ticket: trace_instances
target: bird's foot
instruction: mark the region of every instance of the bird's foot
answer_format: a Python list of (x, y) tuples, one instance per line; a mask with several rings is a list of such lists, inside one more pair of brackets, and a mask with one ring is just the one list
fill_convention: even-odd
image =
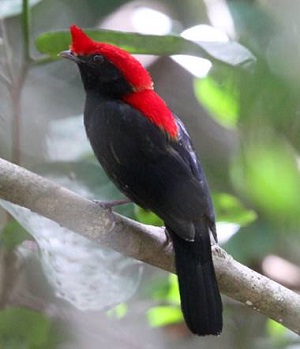
[(164, 227), (165, 237), (166, 235), (166, 240), (163, 244), (163, 248), (164, 250), (168, 248), (172, 242), (170, 235), (167, 229), (165, 228)]
[(131, 202), (131, 200), (127, 198), (118, 200), (111, 201), (107, 201), (93, 200), (93, 202), (103, 209), (107, 211), (110, 217), (111, 222), (115, 222), (115, 217), (112, 210), (113, 207), (129, 203)]
[(112, 210), (113, 207), (122, 205), (130, 203), (132, 201), (128, 198), (123, 199), (110, 201), (107, 201), (93, 200), (94, 204), (95, 203), (103, 209), (106, 210)]

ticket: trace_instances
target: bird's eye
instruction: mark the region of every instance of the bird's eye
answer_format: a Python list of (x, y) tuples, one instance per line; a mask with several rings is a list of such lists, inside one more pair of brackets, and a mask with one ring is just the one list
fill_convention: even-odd
[(104, 57), (101, 55), (94, 55), (93, 58), (93, 62), (97, 64), (101, 64), (104, 60)]

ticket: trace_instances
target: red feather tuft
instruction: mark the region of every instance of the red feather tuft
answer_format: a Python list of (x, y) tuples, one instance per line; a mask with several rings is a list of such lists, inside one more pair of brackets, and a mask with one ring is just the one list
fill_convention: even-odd
[(77, 55), (87, 55), (92, 53), (93, 52), (97, 51), (99, 44), (88, 37), (80, 28), (73, 24), (70, 28), (72, 39), (72, 43), (70, 46), (70, 50)]
[(125, 78), (132, 86), (135, 92), (122, 98), (124, 101), (140, 111), (156, 125), (162, 129), (174, 139), (176, 139), (178, 135), (178, 128), (172, 113), (169, 109), (166, 104), (153, 90), (153, 83), (150, 75), (146, 69), (130, 54), (126, 51), (119, 48), (113, 45), (94, 41), (87, 36), (79, 27), (73, 25), (70, 27), (72, 38), (72, 44), (70, 45), (70, 49), (74, 55), (85, 56), (95, 54), (101, 54), (108, 60), (118, 68)]
[(127, 95), (122, 98), (124, 101), (140, 111), (150, 120), (156, 125), (170, 135), (172, 139), (177, 139), (178, 135), (178, 127), (174, 117), (172, 113), (165, 103), (163, 99), (158, 96), (155, 91), (151, 90), (142, 90), (144, 91), (137, 92)]
[(70, 27), (72, 38), (72, 44), (70, 45), (70, 49), (74, 54), (83, 56), (95, 54), (102, 54), (104, 57), (118, 68), (125, 78), (131, 85), (137, 91), (148, 89), (153, 89), (153, 83), (150, 75), (144, 67), (131, 55), (127, 51), (123, 50), (116, 46), (110, 44), (93, 41), (78, 27), (74, 25)]

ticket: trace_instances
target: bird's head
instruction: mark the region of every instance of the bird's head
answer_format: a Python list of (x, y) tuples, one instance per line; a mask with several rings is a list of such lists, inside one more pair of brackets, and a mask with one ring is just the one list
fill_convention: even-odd
[(85, 34), (79, 27), (72, 25), (70, 29), (71, 30), (72, 42), (70, 46), (70, 50), (64, 51), (60, 53), (61, 57), (69, 59), (77, 63), (81, 72), (83, 82), (86, 90), (93, 89), (99, 89), (111, 94), (123, 95), (134, 92), (153, 89), (152, 79), (146, 69), (131, 55), (126, 51), (110, 44), (94, 41)]
[(78, 66), (80, 70), (83, 83), (88, 94), (91, 91), (99, 95), (106, 96), (119, 99), (135, 108), (173, 139), (177, 139), (178, 135), (178, 126), (172, 113), (162, 99), (155, 93), (151, 76), (145, 68), (130, 54), (126, 51), (110, 44), (94, 41), (85, 34), (81, 29), (72, 24), (71, 29), (72, 42), (69, 50), (61, 52), (60, 56), (75, 62)]

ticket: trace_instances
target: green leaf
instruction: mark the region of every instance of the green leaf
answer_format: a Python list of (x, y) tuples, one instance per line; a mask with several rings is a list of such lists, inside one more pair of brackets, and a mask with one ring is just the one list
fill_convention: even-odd
[(135, 215), (137, 220), (142, 223), (147, 224), (158, 226), (163, 226), (164, 224), (162, 220), (157, 215), (152, 212), (148, 210), (146, 210), (136, 205), (135, 206)]
[(284, 340), (288, 337), (286, 336), (289, 331), (288, 329), (279, 323), (271, 319), (267, 319), (267, 331), (270, 337), (271, 336), (274, 340), (279, 341), (286, 341)]
[(51, 328), (51, 324), (50, 320), (40, 313), (31, 310), (20, 308), (8, 308), (0, 311), (0, 343), (1, 347), (6, 348), (10, 346), (14, 348), (42, 349), (46, 348), (50, 348), (50, 343), (53, 342), (52, 339), (53, 334)]
[(220, 124), (225, 127), (232, 128), (236, 127), (239, 115), (239, 104), (237, 92), (232, 85), (230, 88), (226, 87), (225, 83), (219, 84), (210, 77), (203, 79), (196, 79), (194, 84), (195, 94), (198, 99), (203, 106), (209, 111), (211, 116)]
[(153, 279), (149, 279), (148, 282), (149, 286), (147, 288), (146, 293), (146, 297), (149, 297), (154, 300), (158, 303), (165, 302), (170, 289), (169, 280), (164, 274), (163, 277), (157, 277)]
[[(172, 55), (181, 54), (193, 55), (206, 58), (212, 61), (221, 63), (236, 67), (237, 65), (248, 69), (255, 62), (255, 58), (250, 51), (241, 45), (235, 42), (200, 42), (196, 43), (179, 36), (171, 35), (162, 36), (152, 35), (148, 35), (105, 30), (88, 29), (84, 32), (93, 39), (97, 41), (106, 42), (120, 47), (134, 54)], [(36, 46), (39, 51), (56, 59), (59, 52), (65, 50), (70, 46), (71, 38), (69, 31), (60, 31), (58, 32), (49, 32), (41, 34), (35, 41)]]
[(150, 291), (149, 296), (154, 300), (160, 303), (168, 303), (172, 305), (180, 305), (180, 298), (178, 284), (177, 277), (175, 274), (169, 273), (169, 277), (167, 278), (166, 279), (165, 275), (163, 279), (159, 279), (151, 280)]
[(155, 289), (154, 294), (154, 298), (160, 300), (160, 302), (167, 302), (171, 305), (161, 306), (157, 306), (150, 309), (147, 314), (148, 320), (151, 326), (155, 327), (164, 326), (169, 324), (176, 323), (183, 321), (183, 317), (180, 308), (180, 299), (178, 283), (176, 274), (169, 274), (167, 292), (165, 292), (165, 286), (164, 284), (159, 293), (157, 289)]
[(112, 309), (106, 312), (108, 313), (106, 313), (109, 317), (113, 317), (119, 319), (120, 319), (124, 318), (128, 311), (128, 307), (125, 303), (121, 303)]
[(182, 322), (182, 314), (180, 308), (181, 307), (162, 306), (158, 306), (148, 310), (147, 315), (147, 316), (150, 326), (154, 327), (158, 327), (165, 326), (170, 324)]
[(24, 241), (27, 240), (32, 240), (31, 236), (17, 221), (12, 219), (6, 225), (1, 233), (1, 240), (0, 238), (1, 243), (3, 243), (5, 247), (9, 249), (13, 249)]
[(179, 292), (178, 279), (176, 275), (174, 274), (169, 274), (169, 289), (166, 298), (167, 301), (173, 304), (181, 305), (180, 304), (180, 296)]
[(242, 226), (252, 223), (257, 217), (257, 215), (254, 210), (246, 209), (238, 198), (226, 193), (216, 193), (212, 195), (217, 218), (221, 222), (227, 222), (236, 223)]
[(242, 149), (233, 166), (232, 174), (234, 186), (251, 200), (257, 211), (263, 214), (277, 230), (280, 226), (286, 233), (286, 229), (298, 227), (300, 223), (300, 208), (299, 204), (300, 190), (300, 175), (299, 166), (297, 162), (297, 156), (292, 148), (277, 134), (272, 134), (271, 129), (264, 129), (261, 124), (259, 128), (252, 136), (244, 140)]
[(269, 340), (269, 348), (277, 349), (288, 348), (290, 349), (295, 348), (293, 349), (299, 348), (299, 337), (294, 333), (285, 327), (281, 324), (271, 319), (267, 319), (266, 326), (266, 332), (268, 336)]

